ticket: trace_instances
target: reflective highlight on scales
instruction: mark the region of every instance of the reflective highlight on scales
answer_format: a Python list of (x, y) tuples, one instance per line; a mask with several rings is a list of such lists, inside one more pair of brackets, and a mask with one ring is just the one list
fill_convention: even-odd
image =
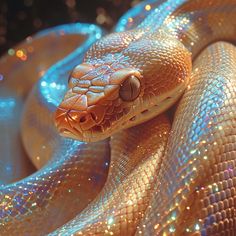
[[(234, 34), (231, 23), (235, 21), (236, 6), (233, 0), (202, 1), (169, 0), (164, 2), (160, 1), (145, 1), (125, 14), (117, 25), (116, 31), (121, 33), (126, 44), (119, 43), (118, 48), (123, 47), (120, 53), (112, 53), (100, 58), (101, 48), (94, 50), (90, 46), (102, 37), (102, 30), (93, 25), (75, 24), (57, 27), (40, 33), (13, 49), (9, 49), (8, 54), (0, 60), (1, 73), (0, 77), (1, 91), (0, 106), (4, 111), (0, 116), (2, 126), (10, 138), (0, 149), (8, 153), (9, 148), (15, 151), (4, 160), (6, 164), (4, 172), (9, 179), (4, 179), (1, 175), (0, 198), (0, 235), (190, 235), (235, 235), (235, 183), (236, 129), (236, 81), (235, 74), (236, 48), (227, 42), (210, 43), (219, 39), (234, 42)], [(140, 74), (140, 94), (128, 105), (136, 111), (129, 117), (129, 124), (137, 125), (127, 129), (122, 129), (116, 133), (118, 125), (112, 131), (110, 140), (88, 143), (60, 137), (54, 124), (55, 111), (69, 88), (66, 81), (74, 67), (85, 62), (89, 63), (98, 62), (103, 65), (104, 61), (115, 65), (115, 71), (135, 67)], [(151, 46), (148, 54), (143, 53), (134, 59), (128, 54), (122, 55), (125, 50), (129, 51), (131, 44), (143, 40), (147, 40), (146, 47), (137, 47), (147, 49), (149, 45), (158, 46), (155, 51)], [(148, 83), (145, 91), (144, 85), (149, 73), (144, 73), (152, 51), (160, 70), (153, 74), (154, 81), (163, 81), (158, 84)], [(180, 67), (183, 77), (177, 79), (173, 86), (182, 84), (174, 90), (168, 90), (168, 84), (161, 86), (169, 77), (175, 78)], [(176, 109), (175, 115), (165, 114), (164, 110), (172, 105), (185, 90), (184, 94)], [(136, 101), (149, 90), (149, 103), (141, 102), (134, 106), (132, 102)], [(18, 159), (28, 156), (39, 170), (34, 173), (32, 166), (27, 166), (27, 159)], [(20, 143), (15, 143), (13, 148), (13, 140), (19, 140), (19, 132), (23, 141), (24, 149)], [(11, 174), (16, 166), (19, 171), (13, 180)], [(173, 70), (163, 70), (166, 61)], [(193, 62), (192, 76), (188, 77), (191, 68), (190, 55)], [(116, 41), (109, 41), (109, 37), (106, 45), (114, 46)], [(163, 44), (168, 46), (163, 52)], [(151, 109), (143, 106), (151, 104)], [(20, 124), (19, 117), (22, 113), (22, 120)], [(219, 19), (220, 14), (220, 24), (214, 19)], [(180, 51), (186, 53), (184, 58)], [(128, 123), (123, 119), (122, 125)], [(19, 83), (24, 79), (27, 83)], [(163, 113), (157, 116), (153, 114)]]

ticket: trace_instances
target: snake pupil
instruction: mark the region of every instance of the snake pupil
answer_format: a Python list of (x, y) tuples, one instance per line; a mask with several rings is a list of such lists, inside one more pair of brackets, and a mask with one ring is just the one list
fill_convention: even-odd
[(86, 121), (86, 116), (82, 116), (80, 119), (81, 124), (82, 123)]
[(132, 75), (131, 75), (124, 81), (120, 88), (120, 98), (125, 101), (132, 101), (136, 99), (139, 95), (141, 90), (141, 86), (140, 81), (136, 76)]

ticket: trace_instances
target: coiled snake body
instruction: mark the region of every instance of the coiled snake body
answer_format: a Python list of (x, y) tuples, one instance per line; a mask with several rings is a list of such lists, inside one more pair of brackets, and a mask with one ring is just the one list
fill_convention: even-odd
[[(116, 32), (99, 40), (87, 51), (90, 45), (103, 34), (97, 27), (79, 24), (55, 29), (50, 33), (44, 32), (22, 44), (15, 50), (34, 48), (35, 52), (25, 63), (21, 63), (14, 57), (6, 56), (1, 61), (1, 72), (5, 79), (0, 83), (4, 91), (1, 100), (11, 115), (34, 83), (31, 79), (25, 85), (18, 83), (17, 78), (38, 78), (38, 74), (43, 75), (31, 91), (26, 101), (21, 124), (21, 133), (24, 146), (27, 153), (38, 168), (42, 167), (38, 172), (13, 184), (3, 184), (0, 190), (0, 235), (7, 235), (94, 235), (235, 235), (236, 229), (235, 205), (236, 109), (236, 50), (234, 46), (223, 41), (234, 42), (236, 34), (236, 2), (232, 0), (207, 1), (203, 0), (170, 0), (165, 2), (149, 1), (143, 3), (127, 13), (117, 25)], [(179, 99), (185, 90), (185, 92), (179, 103), (171, 126), (170, 115), (163, 113)], [(60, 51), (49, 51), (56, 38), (62, 40), (55, 46), (64, 49)], [(12, 135), (16, 140), (18, 126), (11, 128), (11, 119), (7, 118)], [(78, 48), (46, 71), (50, 65), (77, 47)], [(47, 49), (51, 54), (42, 54), (40, 58), (32, 56)], [(69, 87), (67, 92), (66, 80), (63, 80), (76, 65), (69, 77)], [(27, 174), (26, 170), (22, 168), (18, 178)], [(68, 138), (62, 138), (57, 133), (57, 129), (62, 134)], [(85, 142), (77, 141), (69, 138), (76, 138)], [(20, 143), (15, 146), (21, 150)]]

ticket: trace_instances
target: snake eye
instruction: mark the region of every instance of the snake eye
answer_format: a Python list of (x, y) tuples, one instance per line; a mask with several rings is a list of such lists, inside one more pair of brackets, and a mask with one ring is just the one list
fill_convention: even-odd
[(136, 76), (132, 75), (128, 77), (121, 85), (119, 93), (121, 99), (125, 101), (132, 101), (136, 99), (139, 95), (141, 90), (141, 86), (140, 81)]

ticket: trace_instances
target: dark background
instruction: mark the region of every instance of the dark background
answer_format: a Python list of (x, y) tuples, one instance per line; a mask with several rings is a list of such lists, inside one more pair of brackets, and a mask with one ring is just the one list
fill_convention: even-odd
[(140, 2), (142, 0), (68, 0), (0, 0), (0, 56), (8, 49), (28, 36), (40, 30), (56, 25), (74, 22), (80, 22), (95, 23), (101, 26), (107, 30), (111, 30), (114, 25), (122, 14), (130, 8)]

